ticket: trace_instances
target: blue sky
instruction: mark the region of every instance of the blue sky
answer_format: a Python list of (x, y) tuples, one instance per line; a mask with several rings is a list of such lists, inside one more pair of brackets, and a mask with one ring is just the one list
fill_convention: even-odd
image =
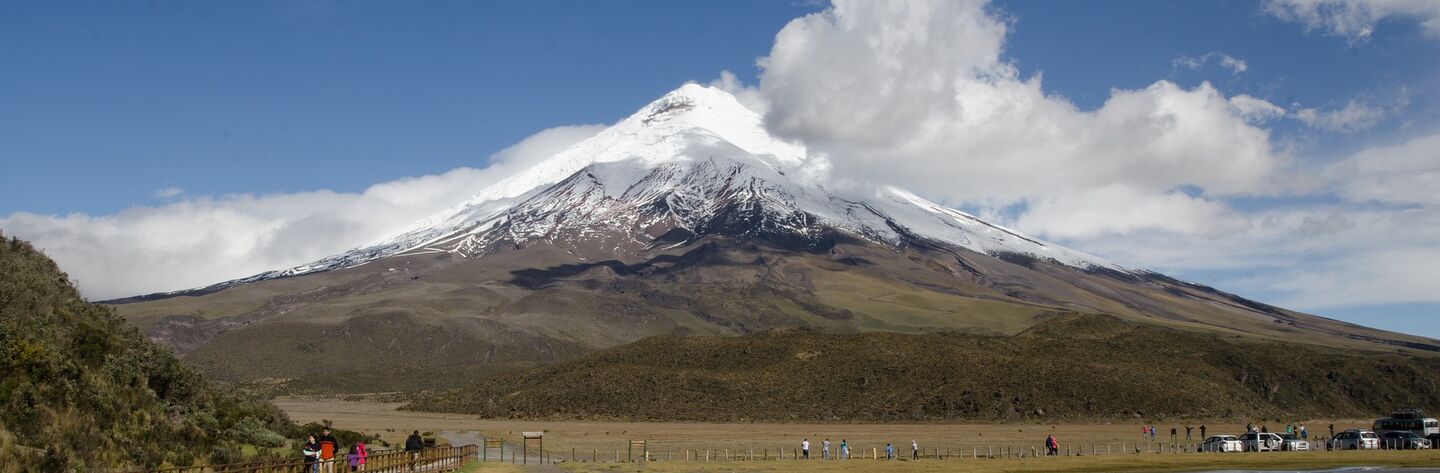
[[(125, 247), (96, 235), (128, 232), (125, 218), (201, 206), (218, 210), (236, 200), (328, 191), (349, 196), (397, 179), (486, 166), (488, 157), (542, 130), (559, 126), (611, 123), (686, 81), (710, 82), (729, 70), (744, 84), (768, 91), (756, 59), (771, 54), (778, 32), (794, 19), (826, 9), (826, 3), (780, 1), (700, 2), (186, 2), (7, 2), (0, 5), (0, 161), (0, 228), (46, 245), (82, 282), (117, 277), (101, 266), (87, 272), (79, 260)], [(1253, 96), (1285, 111), (1259, 125), (1277, 154), (1303, 165), (1280, 173), (1281, 179), (1345, 161), (1370, 148), (1399, 145), (1438, 133), (1436, 84), (1440, 84), (1440, 39), (1422, 23), (1435, 17), (1423, 8), (1375, 15), (1373, 32), (1361, 36), (1320, 19), (1276, 13), (1277, 5), (1252, 2), (1001, 2), (984, 8), (1007, 27), (1000, 57), (1024, 78), (1043, 77), (1043, 92), (1086, 112), (1100, 110), (1117, 90), (1142, 90), (1164, 80), (1191, 91), (1208, 82), (1222, 97)], [(1352, 261), (1367, 260), (1378, 243), (1361, 236), (1289, 243), (1270, 234), (1178, 231), (1172, 221), (1075, 233), (1025, 224), (1026, 212), (1038, 212), (1045, 198), (1021, 195), (1000, 203), (918, 186), (925, 195), (1130, 265), (1151, 267), (1248, 296), (1370, 325), (1440, 337), (1440, 294), (1431, 272), (1411, 275), (1418, 288), (1315, 302)], [(1256, 227), (1294, 212), (1394, 220), (1412, 210), (1428, 223), (1435, 205), (1423, 198), (1356, 198), (1345, 184), (1326, 181), (1305, 189), (1256, 195), (1256, 188), (1224, 192), (1217, 183), (1173, 188)], [(1420, 236), (1394, 245), (1415, 255), (1434, 255), (1440, 242)], [(1408, 161), (1413, 171), (1434, 172), (1435, 157)], [(1286, 253), (1288, 258), (1251, 264), (1249, 253)], [(1346, 123), (1338, 113), (1350, 105), (1363, 119)], [(1245, 63), (1242, 71), (1221, 63), (1226, 57)], [(311, 254), (277, 255), (270, 265)], [(189, 279), (155, 284), (199, 285)]]

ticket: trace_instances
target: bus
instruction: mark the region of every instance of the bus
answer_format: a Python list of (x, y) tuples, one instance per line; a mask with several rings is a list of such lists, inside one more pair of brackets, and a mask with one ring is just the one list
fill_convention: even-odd
[(1437, 419), (1428, 417), (1422, 412), (1415, 410), (1402, 410), (1394, 413), (1389, 417), (1376, 420), (1373, 426), (1373, 430), (1381, 435), (1387, 432), (1412, 432), (1423, 437), (1435, 434), (1440, 434), (1440, 423)]

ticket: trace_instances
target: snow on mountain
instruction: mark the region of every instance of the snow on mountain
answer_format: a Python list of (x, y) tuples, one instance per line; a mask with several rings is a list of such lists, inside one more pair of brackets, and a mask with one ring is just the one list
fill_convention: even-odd
[(622, 256), (666, 244), (684, 244), (684, 240), (672, 241), (677, 233), (695, 236), (713, 233), (778, 236), (804, 241), (834, 231), (894, 247), (917, 238), (990, 254), (1019, 253), (1082, 269), (1102, 268), (1130, 271), (1099, 258), (1030, 237), (892, 187), (846, 192), (829, 190), (805, 169), (806, 149), (773, 137), (764, 130), (762, 117), (720, 89), (688, 84), (653, 102), (617, 124), (516, 175), (480, 191), (467, 201), (416, 223), (402, 233), (372, 245), (304, 265), (226, 283), (230, 284), (355, 266), (391, 255), (448, 252), (476, 258), (505, 247), (547, 241), (580, 256), (611, 253)]

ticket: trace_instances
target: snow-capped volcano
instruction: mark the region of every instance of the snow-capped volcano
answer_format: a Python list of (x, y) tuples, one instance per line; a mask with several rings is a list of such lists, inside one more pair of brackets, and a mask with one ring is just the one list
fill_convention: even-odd
[(1020, 254), (1081, 269), (1102, 268), (1127, 271), (1099, 258), (1032, 238), (890, 186), (843, 192), (828, 189), (807, 167), (805, 148), (768, 135), (759, 114), (745, 107), (733, 95), (716, 88), (689, 84), (665, 95), (613, 126), (516, 175), (477, 192), (472, 198), (442, 213), (419, 221), (401, 234), (369, 246), (298, 267), (245, 279), (252, 280), (343, 268), (394, 255), (448, 252), (472, 258), (541, 241), (567, 249), (581, 259), (620, 258), (713, 233), (781, 240), (814, 248), (836, 236), (862, 239), (896, 248), (921, 241), (958, 247), (989, 255)]
[(835, 189), (811, 168), (804, 148), (767, 135), (760, 116), (722, 90), (687, 84), (609, 128), (381, 242), (305, 265), (194, 290), (112, 301), (120, 313), (150, 335), (221, 378), (237, 380), (300, 377), (373, 367), (412, 367), (555, 361), (657, 335), (740, 334), (795, 327), (844, 333), (869, 331), (1015, 334), (1059, 313), (1103, 314), (1176, 329), (1366, 349), (1440, 351), (1436, 341), (1355, 326), (1277, 308), (1151, 272), (1128, 269), (1000, 227), (895, 188)]

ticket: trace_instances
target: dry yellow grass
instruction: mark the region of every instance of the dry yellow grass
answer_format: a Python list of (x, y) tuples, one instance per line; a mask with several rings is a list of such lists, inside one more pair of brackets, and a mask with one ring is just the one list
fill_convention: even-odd
[[(1129, 455), (1026, 459), (1022, 460), (967, 460), (877, 461), (870, 460), (822, 461), (714, 462), (710, 463), (654, 462), (647, 464), (583, 463), (559, 464), (560, 469), (575, 472), (611, 471), (616, 472), (695, 472), (736, 473), (761, 471), (786, 472), (924, 472), (959, 471), (986, 473), (1203, 471), (1229, 469), (1314, 469), (1352, 466), (1424, 467), (1440, 464), (1440, 451), (1422, 451), (1332, 452), (1241, 454)], [(508, 471), (497, 465), (486, 465), (476, 471)]]
[[(909, 456), (909, 443), (913, 438), (931, 455), (937, 448), (952, 455), (985, 455), (988, 448), (1021, 448), (1040, 447), (1046, 435), (1054, 434), (1073, 454), (1083, 449), (1087, 456), (1077, 461), (1089, 461), (1091, 449), (1114, 452), (1109, 458), (1156, 459), (1168, 456), (1119, 456), (1120, 452), (1134, 449), (1139, 437), (1140, 423), (1098, 423), (1076, 424), (1059, 423), (923, 424), (684, 423), (575, 421), (527, 421), (483, 419), (468, 415), (397, 411), (398, 403), (357, 402), (318, 398), (280, 398), (274, 402), (298, 422), (328, 420), (343, 428), (379, 434), (392, 443), (400, 442), (411, 431), (444, 432), (466, 438), (489, 436), (518, 442), (522, 431), (546, 431), (545, 446), (555, 460), (595, 458), (613, 460), (617, 451), (623, 456), (629, 440), (647, 440), (653, 457), (684, 458), (684, 450), (711, 450), (712, 457), (754, 449), (757, 457), (767, 454), (773, 458), (779, 449), (797, 450), (802, 439), (811, 439), (813, 455), (818, 456), (822, 439), (829, 438), (837, 451), (842, 437), (851, 445), (853, 456), (868, 455), (873, 447), (882, 453), (885, 442), (896, 443), (897, 451)], [(1176, 427), (1183, 444), (1185, 424), (1197, 427), (1192, 442), (1200, 442), (1198, 425), (1205, 424), (1210, 434), (1242, 432), (1244, 425), (1202, 420), (1156, 423), (1163, 433), (1155, 438), (1160, 442), (1168, 441), (1170, 427)], [(1321, 436), (1332, 421), (1338, 430), (1369, 426), (1370, 420), (1299, 420)], [(1277, 458), (1311, 458), (1287, 453)], [(1401, 454), (1384, 453), (1383, 458), (1394, 458)], [(1270, 424), (1271, 429), (1282, 430), (1284, 425)], [(1328, 456), (1324, 458), (1362, 458), (1369, 457)], [(741, 462), (734, 468), (745, 468)]]

